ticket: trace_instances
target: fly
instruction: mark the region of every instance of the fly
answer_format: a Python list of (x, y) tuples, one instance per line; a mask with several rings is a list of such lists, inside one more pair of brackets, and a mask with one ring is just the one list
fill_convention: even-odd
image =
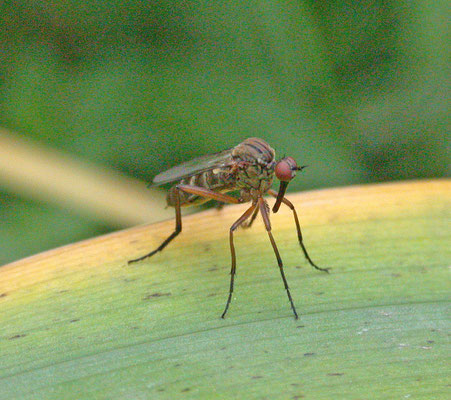
[[(283, 282), (293, 313), (297, 320), (298, 316), (285, 275), (282, 260), (272, 234), (269, 213), (269, 207), (262, 195), (267, 194), (277, 198), (272, 210), (275, 214), (282, 203), (292, 210), (297, 231), (298, 240), (305, 257), (311, 266), (320, 271), (328, 272), (328, 269), (318, 267), (311, 259), (304, 244), (298, 217), (294, 205), (284, 197), (288, 184), (295, 176), (297, 171), (301, 171), (304, 167), (300, 167), (292, 157), (285, 157), (276, 163), (275, 152), (264, 140), (257, 138), (249, 138), (233, 148), (222, 152), (197, 158), (174, 167), (156, 176), (153, 180), (153, 185), (159, 185), (167, 183), (175, 183), (169, 190), (167, 197), (167, 204), (175, 208), (175, 231), (154, 250), (136, 259), (130, 260), (129, 264), (143, 260), (164, 249), (182, 230), (181, 207), (213, 200), (223, 203), (237, 204), (251, 201), (251, 206), (235, 222), (230, 228), (229, 238), (231, 255), (231, 274), (228, 298), (221, 318), (225, 317), (230, 305), (234, 288), (234, 281), (236, 269), (236, 257), (234, 243), (234, 232), (239, 226), (250, 227), (258, 214), (262, 215), (263, 221), (276, 257)], [(271, 190), (274, 174), (280, 182), (279, 191)], [(226, 193), (238, 191), (240, 197), (235, 197)]]

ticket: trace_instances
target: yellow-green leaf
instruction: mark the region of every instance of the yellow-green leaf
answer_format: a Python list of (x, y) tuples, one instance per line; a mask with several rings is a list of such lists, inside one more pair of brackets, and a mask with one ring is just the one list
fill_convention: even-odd
[(313, 259), (322, 267), (332, 267), (330, 275), (313, 270), (305, 260), (297, 242), (291, 210), (282, 208), (272, 219), (273, 233), (285, 264), (286, 274), (300, 318), (293, 318), (272, 249), (262, 223), (236, 233), (238, 269), (233, 300), (226, 320), (220, 318), (228, 294), (230, 259), (227, 229), (246, 209), (246, 204), (191, 215), (183, 219), (183, 232), (164, 251), (141, 263), (127, 265), (127, 260), (149, 252), (173, 231), (173, 220), (127, 230), (50, 251), (0, 268), (0, 399), (302, 399), (449, 399), (449, 289), (451, 181), (439, 180), (339, 188), (289, 195), (300, 215), (305, 243)]

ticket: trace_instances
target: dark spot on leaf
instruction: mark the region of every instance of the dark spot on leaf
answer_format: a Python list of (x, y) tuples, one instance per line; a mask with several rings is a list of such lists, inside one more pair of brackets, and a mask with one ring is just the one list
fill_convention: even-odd
[(185, 388), (181, 390), (182, 394), (184, 392), (189, 392), (190, 390), (190, 388)]
[(432, 340), (427, 340), (427, 343), (431, 344), (436, 342)]
[(177, 363), (173, 366), (178, 367), (182, 366), (181, 365), (180, 363)]
[(324, 292), (314, 292), (315, 295), (320, 295), (324, 294)]
[(148, 300), (152, 298), (154, 298), (166, 296), (170, 296), (172, 294), (170, 293), (155, 292), (155, 293), (150, 294), (144, 297), (143, 300)]
[(304, 353), (304, 356), (312, 356), (316, 354), (313, 352), (307, 352), (309, 353)]
[(255, 376), (250, 377), (253, 379), (260, 379), (263, 377), (259, 375)]
[(210, 272), (217, 271), (218, 270), (218, 266), (214, 266), (210, 268), (206, 271)]
[(132, 325), (131, 329), (135, 330), (140, 328), (137, 326), (133, 326)]
[(391, 276), (395, 278), (401, 277), (401, 274), (397, 273), (392, 273)]
[(208, 297), (212, 297), (216, 296), (216, 293), (211, 293), (206, 296)]
[(210, 251), (211, 248), (210, 245), (209, 246), (208, 244), (204, 246), (204, 250), (207, 252)]
[(344, 373), (328, 373), (327, 376), (340, 376), (344, 375)]
[(124, 278), (123, 281), (127, 283), (130, 282), (136, 281), (136, 278)]
[(81, 319), (73, 319), (69, 321), (72, 323), (77, 322)]
[(160, 388), (159, 387), (158, 392), (163, 392), (166, 390), (164, 388)]
[(24, 337), (27, 335), (25, 334), (19, 334), (15, 335), (9, 338), (9, 340), (12, 340)]
[(67, 289), (63, 289), (58, 291), (60, 292), (58, 293), (65, 293), (69, 291)]
[(293, 394), (292, 399), (296, 400), (299, 399), (304, 398), (304, 395), (294, 395)]
[(7, 293), (1, 293), (0, 296), (0, 298), (3, 298), (7, 296)]
[(304, 325), (297, 325), (296, 328), (303, 328), (306, 326)]
[(302, 266), (298, 266), (300, 265), (293, 267), (296, 269), (302, 269)]

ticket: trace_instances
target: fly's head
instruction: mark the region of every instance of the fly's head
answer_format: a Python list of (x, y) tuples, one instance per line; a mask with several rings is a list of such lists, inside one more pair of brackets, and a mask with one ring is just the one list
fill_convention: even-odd
[(273, 207), (273, 212), (276, 213), (279, 208), (286, 191), (288, 185), (291, 180), (296, 176), (296, 172), (302, 170), (307, 166), (298, 166), (295, 160), (291, 157), (285, 157), (276, 163), (274, 170), (274, 172), (277, 178), (280, 182), (279, 190), (275, 205)]
[(277, 178), (280, 181), (289, 183), (296, 175), (296, 172), (302, 170), (307, 166), (298, 166), (294, 158), (290, 157), (285, 157), (276, 163), (274, 171)]

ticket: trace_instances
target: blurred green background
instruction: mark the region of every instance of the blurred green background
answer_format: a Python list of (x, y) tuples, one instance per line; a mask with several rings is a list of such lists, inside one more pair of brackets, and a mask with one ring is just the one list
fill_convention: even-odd
[[(256, 136), (266, 139), (276, 150), (279, 156), (286, 154), (309, 166), (290, 186), (291, 191), (358, 183), (449, 176), (448, 97), (448, 2), (442, 1), (169, 1), (11, 1), (0, 2), (0, 125), (41, 144), (148, 181), (157, 173), (187, 159), (232, 147), (247, 137)], [(45, 249), (120, 228), (74, 210), (42, 203), (0, 187), (0, 265)]]

